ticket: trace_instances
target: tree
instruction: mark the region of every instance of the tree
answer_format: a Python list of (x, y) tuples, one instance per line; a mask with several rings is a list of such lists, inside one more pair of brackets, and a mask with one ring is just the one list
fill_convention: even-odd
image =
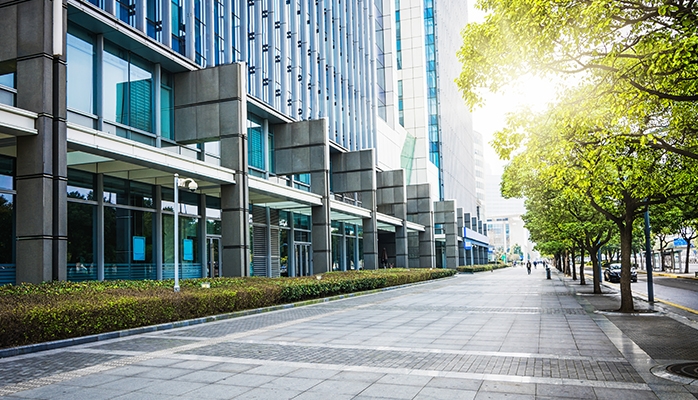
[(579, 196), (585, 196), (592, 207), (615, 225), (620, 236), (621, 254), (621, 312), (632, 312), (634, 308), (630, 283), (631, 258), (634, 222), (644, 211), (647, 206), (660, 203), (693, 192), (696, 161), (665, 150), (659, 150), (636, 141), (618, 140), (619, 134), (628, 135), (644, 130), (646, 119), (637, 114), (623, 113), (603, 101), (589, 96), (589, 89), (584, 87), (570, 93), (565, 103), (559, 103), (545, 114), (535, 117), (528, 115), (512, 118), (507, 128), (497, 134), (494, 145), (501, 158), (512, 160), (505, 170), (502, 186), (504, 190), (522, 191), (543, 181), (549, 186)]
[(698, 121), (695, 117), (698, 97), (698, 2), (689, 0), (479, 0), (478, 7), (489, 13), (484, 23), (467, 24), (462, 33), (463, 44), (458, 53), (463, 68), (456, 81), (471, 109), (483, 103), (482, 90), (488, 90), (496, 92), (525, 74), (571, 76), (589, 84), (596, 97), (603, 95), (611, 108), (646, 118), (641, 129), (615, 132), (619, 140), (628, 141), (698, 159)]

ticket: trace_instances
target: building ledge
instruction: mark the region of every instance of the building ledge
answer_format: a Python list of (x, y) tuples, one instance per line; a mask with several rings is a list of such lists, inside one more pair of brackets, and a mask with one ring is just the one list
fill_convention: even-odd
[(12, 137), (37, 135), (38, 131), (35, 127), (36, 121), (38, 114), (19, 108), (3, 104), (0, 104), (0, 139), (4, 139)]

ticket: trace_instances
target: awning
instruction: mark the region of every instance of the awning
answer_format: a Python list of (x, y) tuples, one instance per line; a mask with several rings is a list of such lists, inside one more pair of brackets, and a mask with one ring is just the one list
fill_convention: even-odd
[(4, 104), (0, 104), (0, 140), (10, 138), (21, 136), (26, 136), (37, 135), (38, 131), (35, 127), (35, 124), (38, 114), (18, 108), (10, 106)]
[(71, 123), (67, 123), (68, 151), (67, 159), (69, 167), (94, 173), (101, 173), (111, 176), (167, 187), (174, 187), (174, 173), (178, 173), (181, 178), (192, 178), (198, 183), (198, 192), (220, 196), (220, 185), (235, 183), (233, 170), (186, 157), (161, 148), (154, 147)]

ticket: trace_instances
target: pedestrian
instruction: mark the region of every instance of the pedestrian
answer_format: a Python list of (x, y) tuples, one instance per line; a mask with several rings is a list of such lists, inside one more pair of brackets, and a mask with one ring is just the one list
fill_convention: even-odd
[(386, 269), (388, 266), (388, 257), (387, 253), (386, 248), (383, 248), (381, 258), (381, 264), (382, 268)]
[(530, 260), (529, 260), (526, 265), (527, 271), (530, 276), (531, 270), (531, 264)]

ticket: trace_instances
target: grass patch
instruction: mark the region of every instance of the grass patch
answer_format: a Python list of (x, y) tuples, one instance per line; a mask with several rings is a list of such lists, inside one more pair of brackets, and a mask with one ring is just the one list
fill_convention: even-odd
[(452, 276), (457, 271), (445, 269), (390, 269), (326, 273), (319, 276), (292, 278), (266, 278), (258, 277), (236, 278), (192, 279), (180, 281), (180, 293), (173, 293), (173, 280), (155, 281), (119, 281), (53, 282), (36, 285), (30, 284), (0, 286), (0, 348), (5, 348), (83, 336), (252, 309), (347, 293), (369, 290)]

